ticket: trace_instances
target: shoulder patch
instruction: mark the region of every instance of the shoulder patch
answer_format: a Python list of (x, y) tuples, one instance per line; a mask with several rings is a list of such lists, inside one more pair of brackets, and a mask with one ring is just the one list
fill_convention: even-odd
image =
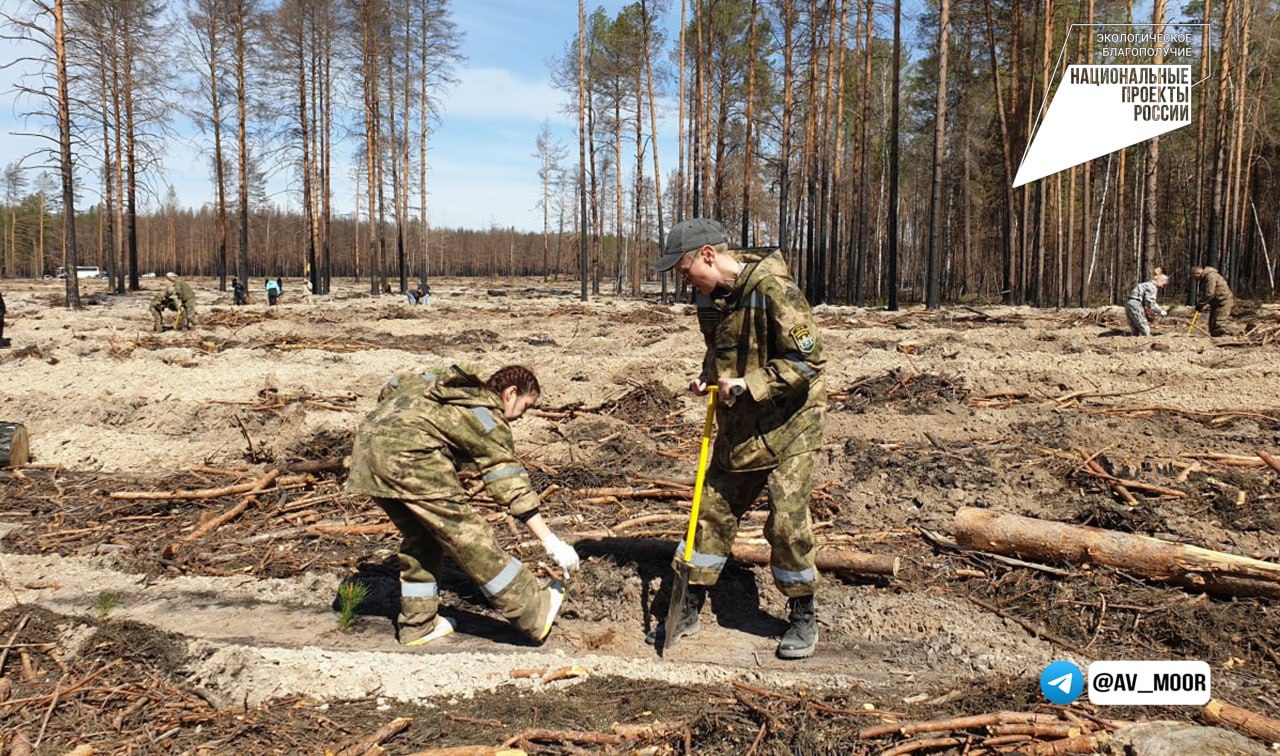
[(801, 324), (793, 327), (790, 331), (790, 336), (795, 343), (797, 350), (804, 354), (808, 354), (812, 352), (816, 345), (815, 338), (811, 329), (808, 324)]

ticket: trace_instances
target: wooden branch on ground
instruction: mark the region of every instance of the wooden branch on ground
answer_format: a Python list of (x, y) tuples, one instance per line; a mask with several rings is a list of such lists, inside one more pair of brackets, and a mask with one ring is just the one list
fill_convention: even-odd
[(1000, 711), (983, 714), (963, 716), (945, 719), (903, 723), (894, 723), (864, 728), (858, 732), (859, 739), (871, 739), (891, 735), (911, 736), (918, 734), (993, 727), (998, 725), (1015, 724), (1061, 724), (1061, 719), (1053, 715), (1024, 712)]
[(254, 481), (212, 489), (177, 491), (126, 491), (112, 492), (108, 497), (118, 500), (196, 500), (216, 498), (237, 494), (258, 492), (267, 489), (273, 482), (278, 486), (282, 486), (304, 482), (306, 477), (302, 475), (281, 477), (281, 469), (273, 469)]
[(1018, 557), (1073, 564), (1094, 563), (1134, 572), (1155, 580), (1222, 595), (1280, 598), (1280, 564), (1268, 562), (1183, 544), (1172, 543), (1145, 536), (994, 512), (984, 509), (966, 507), (957, 511), (954, 520), (956, 542), (966, 548)]
[(1110, 733), (1103, 731), (1098, 733), (1082, 734), (1072, 738), (1031, 744), (1019, 747), (1018, 752), (1024, 756), (1053, 756), (1061, 754), (1087, 754), (1104, 753), (1111, 740)]
[(331, 752), (336, 756), (361, 756), (408, 728), (412, 723), (412, 718), (404, 717), (399, 717), (384, 725), (372, 733), (361, 737), (343, 747), (335, 749)]

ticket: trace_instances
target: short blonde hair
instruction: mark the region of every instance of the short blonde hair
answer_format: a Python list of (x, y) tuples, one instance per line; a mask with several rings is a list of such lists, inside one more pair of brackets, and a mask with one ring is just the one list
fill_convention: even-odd
[(1167, 284), (1169, 280), (1168, 276), (1162, 273), (1157, 273), (1153, 279), (1157, 286), (1162, 286)]

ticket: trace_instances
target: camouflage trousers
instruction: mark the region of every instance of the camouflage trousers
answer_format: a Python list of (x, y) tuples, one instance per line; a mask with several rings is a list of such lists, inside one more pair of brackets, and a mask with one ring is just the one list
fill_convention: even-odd
[(485, 597), (522, 633), (535, 640), (542, 634), (549, 609), (549, 595), (521, 562), (505, 552), (498, 543), (490, 525), (468, 505), (450, 501), (415, 501), (374, 498), (374, 502), (385, 511), (403, 537), (398, 559), (400, 568), (401, 610), (398, 619), (400, 642), (407, 643), (428, 634), (434, 626), (439, 605), (436, 575), (441, 569), (443, 555), (448, 554), (480, 588)]
[[(812, 472), (817, 452), (811, 451), (785, 459), (775, 469), (743, 472), (727, 471), (713, 464), (707, 474), (701, 501), (689, 582), (694, 585), (714, 585), (727, 561), (742, 517), (750, 510), (762, 490), (768, 485), (770, 508), (764, 531), (771, 548), (771, 570), (775, 585), (788, 598), (814, 595), (818, 579), (815, 563), (815, 547), (809, 508)], [(677, 548), (675, 562), (682, 562), (685, 545), (683, 539)]]
[(150, 307), (153, 318), (154, 331), (161, 331), (163, 328), (163, 323), (162, 314), (165, 310), (174, 311), (178, 310), (176, 299), (170, 298), (162, 298), (153, 300)]
[(1233, 305), (1233, 297), (1222, 298), (1209, 301), (1209, 331), (1211, 336), (1227, 336), (1226, 323), (1230, 317)]

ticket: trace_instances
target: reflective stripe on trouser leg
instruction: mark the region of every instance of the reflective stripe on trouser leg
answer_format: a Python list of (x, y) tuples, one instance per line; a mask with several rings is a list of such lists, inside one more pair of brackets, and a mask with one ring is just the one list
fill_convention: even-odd
[(375, 503), (385, 511), (402, 535), (402, 542), (397, 558), (400, 570), (401, 603), (397, 622), (401, 643), (407, 643), (429, 633), (434, 626), (439, 606), (438, 589), (435, 574), (440, 571), (442, 559), (441, 548), (427, 528), (402, 501), (386, 499), (374, 499)]
[(775, 584), (782, 593), (790, 598), (813, 595), (818, 579), (815, 564), (815, 544), (809, 507), (811, 490), (810, 486), (811, 476), (817, 452), (811, 451), (783, 460), (769, 478), (771, 510), (765, 525), (765, 535), (771, 546), (771, 570)]
[[(740, 520), (758, 496), (768, 478), (768, 471), (733, 472), (721, 469), (713, 462), (707, 472), (700, 504), (698, 528), (695, 538), (693, 562), (690, 571), (690, 585), (714, 585), (731, 551)], [(675, 556), (675, 562), (683, 562), (683, 544)]]
[(549, 596), (539, 588), (537, 581), (525, 567), (503, 550), (497, 541), (491, 526), (468, 505), (450, 501), (413, 501), (404, 503), (429, 530), (443, 548), (484, 592), (491, 604), (525, 635), (537, 639), (541, 633), (549, 606)]

